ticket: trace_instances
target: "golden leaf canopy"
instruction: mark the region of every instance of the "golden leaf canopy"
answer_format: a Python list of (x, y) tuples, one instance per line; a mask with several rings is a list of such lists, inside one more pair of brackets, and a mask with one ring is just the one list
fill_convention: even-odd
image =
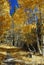
[(2, 23), (2, 25), (3, 29), (8, 28), (11, 24), (11, 18), (9, 14), (5, 14), (5, 16), (1, 16), (0, 19), (0, 23)]
[(25, 26), (24, 25), (21, 29), (21, 33), (26, 34), (27, 33), (31, 33), (31, 30), (36, 28), (36, 24), (35, 23), (33, 24), (29, 24)]
[(32, 8), (33, 10), (34, 5), (35, 7), (34, 1), (30, 0), (18, 0), (19, 5), (24, 8)]
[(44, 0), (18, 0), (19, 5), (24, 8), (29, 8), (34, 9), (37, 5), (41, 5), (42, 3), (43, 1), (44, 3)]
[(36, 29), (36, 24), (34, 23), (35, 24), (31, 24), (25, 25), (21, 27), (16, 27), (15, 26), (14, 31), (18, 33), (18, 31), (23, 34), (30, 33), (31, 33), (32, 29)]
[(6, 0), (0, 0), (0, 4), (3, 4), (5, 1)]
[(9, 12), (10, 10), (10, 6), (8, 1), (6, 0), (1, 0), (0, 3), (0, 8), (5, 11)]
[(20, 9), (17, 9), (13, 17), (14, 21), (14, 23), (16, 26), (20, 26), (24, 25), (24, 24), (27, 19), (26, 13), (24, 12), (23, 8), (18, 8)]
[(0, 0), (0, 28), (1, 32), (0, 30), (0, 35), (2, 35), (4, 31), (5, 31), (10, 28), (11, 22), (11, 17), (9, 11), (10, 13), (10, 9), (9, 4), (7, 0)]

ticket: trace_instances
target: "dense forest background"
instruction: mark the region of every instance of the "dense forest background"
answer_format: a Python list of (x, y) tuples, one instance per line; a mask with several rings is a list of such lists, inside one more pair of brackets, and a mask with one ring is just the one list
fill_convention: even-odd
[(33, 52), (39, 51), (40, 54), (41, 52), (41, 46), (43, 42), (42, 38), (43, 40), (44, 30), (44, 1), (42, 0), (34, 0), (36, 1), (28, 0), (18, 0), (17, 3), (18, 1), (17, 5), (16, 5), (13, 7), (12, 8), (15, 10), (13, 12), (9, 10), (11, 10), (11, 6), (10, 7), (11, 3), (8, 2), (10, 1), (5, 0), (1, 0), (0, 3), (1, 7), (0, 5), (0, 43), (13, 45), (14, 46), (25, 48), (27, 50), (28, 48), (28, 51), (35, 51)]

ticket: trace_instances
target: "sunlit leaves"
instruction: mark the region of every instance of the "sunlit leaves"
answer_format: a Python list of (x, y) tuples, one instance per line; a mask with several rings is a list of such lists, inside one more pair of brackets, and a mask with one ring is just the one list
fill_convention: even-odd
[(9, 29), (10, 29), (11, 21), (11, 17), (9, 13), (10, 7), (9, 8), (9, 3), (5, 0), (1, 0), (0, 3), (0, 35), (4, 34), (2, 33), (4, 32)]
[(33, 9), (37, 6), (41, 5), (42, 3), (43, 1), (44, 3), (44, 0), (18, 0), (19, 6), (21, 7), (31, 9), (29, 8)]
[(29, 8), (33, 9), (35, 5), (35, 1), (31, 0), (18, 0), (19, 6), (20, 6), (24, 8), (28, 8), (29, 10)]
[(7, 1), (5, 0), (1, 0), (0, 3), (0, 8), (3, 8), (1, 9), (7, 12), (9, 12), (10, 8), (10, 7)]
[(24, 25), (24, 24), (27, 19), (26, 13), (24, 12), (23, 8), (18, 8), (20, 9), (17, 9), (13, 17), (15, 25), (17, 26), (21, 26)]
[(11, 18), (9, 14), (5, 14), (5, 16), (0, 16), (0, 23), (2, 23), (2, 25), (0, 25), (0, 26), (4, 27), (2, 28), (4, 29), (10, 26), (11, 20)]
[(22, 29), (21, 29), (23, 34), (27, 33), (31, 33), (31, 29), (36, 28), (36, 24), (28, 24), (30, 25), (23, 26)]
[[(30, 44), (37, 40), (35, 40), (36, 34), (34, 32), (36, 32), (36, 24), (29, 24), (29, 25), (27, 25), (21, 28), (21, 32), (23, 35), (22, 34), (24, 42), (26, 42)], [(35, 34), (35, 36), (34, 35)], [(32, 30), (33, 29), (33, 30)], [(35, 29), (35, 30), (34, 29)], [(34, 31), (33, 30), (34, 30)], [(33, 32), (32, 31), (33, 31)]]
[(0, 0), (0, 4), (3, 4), (4, 2), (4, 0)]
[(9, 12), (10, 8), (9, 4), (7, 3), (9, 2), (5, 2), (3, 8), (5, 10)]

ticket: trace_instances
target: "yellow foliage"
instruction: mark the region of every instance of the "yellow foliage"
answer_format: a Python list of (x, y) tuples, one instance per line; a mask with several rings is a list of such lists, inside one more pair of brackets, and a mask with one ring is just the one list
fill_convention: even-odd
[(33, 9), (37, 6), (42, 4), (43, 1), (44, 3), (44, 0), (18, 0), (18, 4), (19, 3), (21, 7), (25, 8), (29, 8)]
[(10, 26), (11, 24), (11, 18), (9, 14), (5, 14), (5, 16), (0, 16), (0, 23), (2, 23), (1, 27), (3, 27), (3, 29), (4, 29)]
[(0, 2), (2, 5), (5, 1), (4, 0), (0, 0)]
[(44, 3), (39, 7), (41, 7), (41, 11), (44, 15)]
[(9, 3), (5, 0), (1, 0), (0, 3), (0, 8), (5, 11), (8, 12), (9, 12), (10, 8)]
[(0, 16), (0, 28), (1, 32), (0, 30), (0, 35), (2, 35), (4, 31), (5, 31), (10, 28), (11, 22), (11, 17), (9, 13), (10, 7), (9, 8), (9, 3), (5, 0), (0, 0), (0, 13), (1, 11)]
[[(32, 33), (32, 29), (36, 29), (36, 24), (35, 23), (31, 24), (25, 25), (21, 27), (15, 27), (14, 30), (17, 34), (19, 31), (21, 34), (22, 39), (21, 40), (30, 44), (36, 41), (35, 38), (36, 40), (36, 34), (34, 33)], [(26, 37), (30, 36), (29, 37), (29, 38)], [(34, 32), (36, 32), (35, 30)], [(29, 34), (29, 35), (28, 36), (28, 34)], [(34, 37), (34, 35), (35, 35), (35, 36)]]
[(27, 19), (26, 13), (24, 12), (23, 8), (18, 8), (15, 13), (13, 17), (15, 25), (18, 26), (20, 26), (24, 25), (24, 24)]
[(29, 25), (25, 25), (27, 26), (23, 26), (22, 29), (21, 29), (23, 34), (26, 33), (28, 33), (30, 31), (31, 32), (30, 28), (31, 30), (31, 26)]
[(35, 24), (31, 24), (25, 25), (21, 27), (15, 27), (14, 30), (16, 33), (17, 31), (18, 33), (19, 29), (22, 34), (31, 33), (32, 29), (35, 29), (36, 28), (36, 24), (34, 23)]
[(36, 28), (36, 24), (29, 24), (25, 26), (24, 25), (21, 29), (21, 31), (23, 34), (27, 33), (31, 33), (31, 31), (34, 27), (34, 30)]
[(29, 8), (33, 9), (35, 6), (35, 1), (31, 0), (18, 0), (18, 2), (21, 6), (21, 7), (25, 8)]
[(21, 26), (19, 29), (19, 27), (15, 27), (14, 30), (14, 32), (19, 32), (17, 31), (21, 30)]
[(5, 10), (9, 12), (10, 8), (9, 4), (7, 3), (9, 2), (5, 2), (3, 8)]

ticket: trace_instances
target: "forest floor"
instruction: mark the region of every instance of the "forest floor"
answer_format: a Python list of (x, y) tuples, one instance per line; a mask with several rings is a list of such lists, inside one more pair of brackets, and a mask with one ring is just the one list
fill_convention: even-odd
[[(10, 45), (5, 45), (5, 44), (4, 45), (0, 45), (0, 65), (7, 65), (2, 62), (5, 60), (5, 58), (7, 58), (6, 60), (8, 59), (8, 60), (10, 60), (11, 63), (11, 60), (10, 59), (12, 59), (16, 64), (14, 64), (14, 65), (44, 65), (44, 56), (42, 56), (36, 53), (36, 54), (34, 54), (32, 52), (27, 52), (27, 51), (22, 50), (21, 48), (18, 47), (10, 46)], [(8, 58), (8, 57), (10, 57)], [(12, 58), (13, 58), (13, 59)], [(8, 62), (8, 61), (7, 61)], [(12, 65), (13, 65), (13, 64)]]

